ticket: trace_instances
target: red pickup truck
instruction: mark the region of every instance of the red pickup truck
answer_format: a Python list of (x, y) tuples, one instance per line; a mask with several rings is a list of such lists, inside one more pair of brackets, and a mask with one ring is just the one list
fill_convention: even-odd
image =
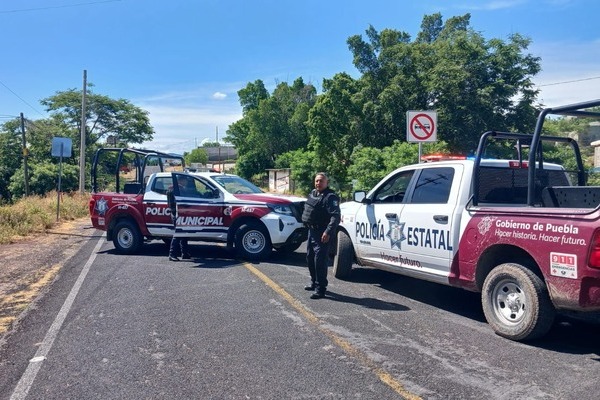
[[(239, 176), (212, 172), (195, 173), (184, 171), (166, 171), (174, 164), (184, 166), (181, 157), (177, 163), (169, 162), (173, 155), (159, 152), (131, 149), (99, 149), (92, 165), (92, 194), (89, 205), (91, 220), (94, 227), (107, 232), (107, 240), (112, 240), (117, 251), (127, 254), (136, 253), (145, 239), (162, 239), (167, 242), (175, 235), (190, 240), (224, 242), (242, 258), (254, 260), (263, 259), (269, 256), (273, 247), (279, 251), (295, 251), (306, 238), (306, 230), (300, 220), (305, 198), (267, 193)], [(125, 162), (135, 167), (128, 178), (119, 167), (115, 176), (101, 171), (102, 167), (108, 164), (100, 160), (107, 159), (120, 165)], [(170, 187), (174, 187), (177, 206), (177, 219), (174, 227), (172, 223), (166, 193)], [(177, 178), (183, 174), (191, 178), (192, 189), (183, 195), (178, 192)], [(99, 190), (100, 181), (109, 181), (110, 190)]]

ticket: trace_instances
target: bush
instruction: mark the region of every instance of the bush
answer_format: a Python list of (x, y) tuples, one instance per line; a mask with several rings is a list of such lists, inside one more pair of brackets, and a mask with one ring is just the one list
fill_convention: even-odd
[[(59, 169), (59, 165), (50, 163), (31, 164), (28, 169), (29, 171), (29, 194), (35, 194), (43, 196), (47, 193), (58, 190)], [(79, 183), (79, 167), (63, 163), (61, 182), (61, 191), (66, 192), (77, 190)], [(22, 167), (10, 178), (9, 190), (13, 199), (20, 198), (25, 194), (24, 171)]]
[(69, 193), (63, 193), (60, 202), (60, 220), (57, 222), (57, 192), (53, 191), (44, 196), (40, 196), (36, 195), (23, 198), (11, 205), (0, 206), (0, 244), (11, 243), (20, 236), (25, 236), (34, 233), (41, 233), (53, 227), (61, 220), (72, 220), (88, 216), (89, 194)]

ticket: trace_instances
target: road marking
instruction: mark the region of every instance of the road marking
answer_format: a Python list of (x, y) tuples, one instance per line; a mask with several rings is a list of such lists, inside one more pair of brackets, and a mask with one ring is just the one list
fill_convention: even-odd
[(321, 320), (300, 302), (267, 276), (251, 264), (247, 262), (243, 264), (246, 268), (287, 301), (291, 306), (328, 337), (339, 347), (345, 352), (351, 356), (357, 359), (375, 373), (380, 380), (405, 399), (410, 400), (420, 400), (420, 397), (410, 392), (390, 374), (380, 367), (366, 355), (346, 340), (339, 336), (334, 332), (322, 326)]
[(85, 265), (54, 321), (49, 329), (35, 355), (31, 360), (27, 368), (18, 383), (9, 400), (18, 400), (25, 399), (43, 363), (51, 349), (56, 338), (70, 310), (88, 272), (96, 257), (101, 245), (105, 241), (101, 239), (106, 235), (102, 235)]

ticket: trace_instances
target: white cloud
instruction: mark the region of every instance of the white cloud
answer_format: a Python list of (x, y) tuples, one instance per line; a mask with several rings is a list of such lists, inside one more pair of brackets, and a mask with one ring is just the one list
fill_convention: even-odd
[(153, 140), (142, 145), (144, 147), (159, 151), (180, 153), (192, 151), (203, 139), (208, 138), (215, 141), (218, 134), (220, 141), (224, 138), (229, 125), (242, 118), (241, 106), (224, 92), (218, 91), (210, 92), (206, 89), (192, 89), (188, 90), (163, 92), (135, 101), (135, 104), (148, 111), (151, 124), (154, 128), (155, 132)]

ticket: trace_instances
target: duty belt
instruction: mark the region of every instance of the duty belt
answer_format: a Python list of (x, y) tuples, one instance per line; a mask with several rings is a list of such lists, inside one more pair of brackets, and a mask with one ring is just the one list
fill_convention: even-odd
[(322, 230), (326, 229), (326, 226), (319, 225), (315, 224), (312, 224), (304, 223), (305, 226), (310, 229), (317, 230)]

